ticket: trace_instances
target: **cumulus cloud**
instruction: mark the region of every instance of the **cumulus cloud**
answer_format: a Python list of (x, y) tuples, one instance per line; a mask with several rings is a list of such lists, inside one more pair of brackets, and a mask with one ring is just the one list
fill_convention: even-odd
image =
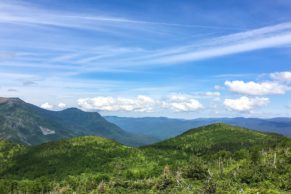
[(86, 110), (113, 111), (117, 111), (140, 112), (149, 112), (158, 111), (162, 109), (171, 110), (176, 112), (180, 112), (193, 111), (203, 108), (202, 104), (200, 102), (189, 95), (172, 95), (162, 99), (154, 99), (148, 96), (140, 95), (133, 98), (116, 97), (105, 96), (101, 96), (93, 98), (87, 98), (79, 99), (78, 102), (79, 107)]
[(277, 81), (289, 83), (291, 83), (291, 72), (274, 72), (276, 73), (271, 73), (270, 76), (271, 78)]
[(285, 85), (275, 82), (263, 82), (259, 83), (251, 81), (250, 82), (238, 81), (226, 81), (225, 84), (229, 89), (230, 91), (247, 95), (262, 95), (281, 94), (285, 94), (286, 92), (291, 90), (291, 88)]
[(190, 97), (192, 96), (184, 95), (172, 95), (174, 96), (170, 96), (170, 98), (165, 102), (163, 102), (163, 106), (166, 108), (170, 108), (172, 110), (176, 112), (184, 112), (195, 111), (203, 108), (203, 105), (197, 100)]
[(41, 108), (50, 110), (54, 108), (55, 107), (47, 102), (44, 103), (40, 105), (42, 106), (40, 106)]
[(150, 97), (140, 95), (135, 98), (125, 98), (119, 97), (115, 98), (113, 97), (103, 96), (92, 98), (86, 98), (80, 99), (78, 100), (78, 104), (81, 108), (89, 110), (111, 111), (123, 111), (144, 112), (152, 112), (154, 107), (156, 103), (156, 101)]
[(266, 105), (270, 102), (268, 98), (261, 98), (257, 97), (255, 98), (251, 98), (244, 96), (237, 99), (225, 99), (224, 102), (224, 106), (232, 110), (240, 112), (251, 112), (253, 109), (261, 107)]
[(66, 104), (61, 102), (61, 103), (58, 104), (58, 107), (62, 109), (66, 107)]

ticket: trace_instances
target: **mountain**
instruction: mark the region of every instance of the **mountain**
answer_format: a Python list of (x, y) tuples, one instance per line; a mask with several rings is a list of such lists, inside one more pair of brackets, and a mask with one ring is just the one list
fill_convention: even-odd
[(95, 135), (109, 138), (117, 141), (123, 144), (136, 146), (154, 142), (157, 141), (152, 138), (140, 135), (134, 135), (124, 131), (116, 125), (105, 120), (101, 115), (96, 112), (85, 112), (75, 108), (71, 108), (61, 111), (49, 111), (27, 103), (18, 98), (0, 98), (0, 138), (10, 140), (14, 142), (30, 145), (34, 145), (57, 140), (79, 136)]
[(109, 116), (105, 116), (105, 120), (106, 119), (110, 122), (114, 123), (130, 133), (144, 134), (163, 140), (180, 134), (191, 128), (192, 128), (196, 127), (196, 123), (195, 125), (191, 122), (187, 120), (177, 119), (172, 119), (164, 117), (151, 117), (137, 118), (123, 117)]
[(188, 130), (188, 129), (221, 122), (224, 123), (238, 126), (265, 132), (272, 132), (281, 134), (286, 136), (291, 137), (291, 118), (275, 118), (271, 119), (249, 118), (202, 118), (189, 120), (183, 119), (176, 119), (161, 117), (154, 117), (134, 118), (126, 117), (106, 116), (105, 118), (110, 122), (114, 123), (130, 133), (134, 133), (146, 135), (157, 138), (163, 140), (169, 138), (174, 137)]
[(158, 143), (148, 147), (154, 147), (159, 149), (174, 150), (182, 150), (185, 152), (192, 152), (199, 154), (199, 155), (207, 153), (210, 151), (212, 152), (216, 152), (220, 150), (234, 151), (238, 150), (242, 148), (246, 148), (254, 145), (263, 144), (268, 144), (282, 139), (281, 135), (270, 133), (265, 133), (235, 126), (229, 125), (222, 123), (217, 123), (189, 130), (186, 132), (178, 136)]
[[(0, 193), (50, 193), (138, 193), (219, 193), (290, 193), (291, 189), (290, 185), (291, 161), (290, 155), (291, 140), (280, 135), (260, 132), (238, 127), (218, 123), (189, 130), (177, 137), (152, 145), (136, 148), (125, 146), (108, 139), (94, 136), (86, 137), (79, 137), (22, 148), (5, 160), (9, 161), (4, 164), (0, 173)], [(15, 148), (19, 145), (9, 144), (8, 148)], [(4, 155), (1, 151), (6, 149), (1, 149), (0, 143), (0, 154)]]

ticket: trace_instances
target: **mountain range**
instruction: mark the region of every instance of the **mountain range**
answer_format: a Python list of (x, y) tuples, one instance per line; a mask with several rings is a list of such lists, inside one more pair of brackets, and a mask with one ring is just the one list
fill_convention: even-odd
[(175, 119), (163, 117), (150, 117), (138, 118), (124, 117), (108, 116), (104, 116), (107, 120), (119, 126), (124, 130), (131, 133), (141, 134), (157, 138), (163, 140), (169, 138), (174, 137), (188, 130), (188, 129), (202, 126), (220, 122), (260, 131), (267, 132), (272, 132), (281, 134), (286, 136), (291, 137), (291, 118), (274, 118), (270, 119), (252, 118), (244, 118), (240, 117), (236, 118), (201, 118), (188, 120), (184, 119)]
[(76, 108), (71, 108), (60, 111), (52, 111), (46, 110), (25, 102), (18, 98), (0, 98), (0, 138), (28, 145), (34, 145), (73, 137), (82, 136), (94, 135), (109, 138), (117, 141), (125, 145), (138, 146), (150, 143), (156, 142), (156, 139), (142, 135), (137, 135), (126, 132), (116, 125), (107, 121), (97, 112), (85, 112)]
[(102, 117), (98, 112), (85, 112), (76, 108), (70, 108), (60, 111), (50, 111), (25, 102), (18, 98), (0, 98), (0, 138), (27, 145), (35, 145), (63, 139), (81, 136), (92, 136), (92, 135), (104, 137), (115, 140), (120, 143), (132, 146), (139, 146), (151, 144), (179, 135), (191, 128), (193, 128), (220, 122), (265, 132), (272, 132), (281, 134), (286, 136), (291, 137), (291, 118), (286, 118), (261, 119), (259, 118), (202, 118), (189, 120), (183, 119), (176, 119), (161, 117), (153, 117), (137, 118), (108, 116)]

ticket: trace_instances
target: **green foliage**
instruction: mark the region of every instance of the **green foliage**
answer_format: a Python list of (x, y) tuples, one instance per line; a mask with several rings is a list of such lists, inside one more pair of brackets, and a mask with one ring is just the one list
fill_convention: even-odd
[(25, 151), (26, 147), (18, 144), (14, 144), (8, 141), (4, 140), (0, 140), (0, 173), (1, 173), (7, 169), (9, 169), (7, 168), (13, 165), (13, 163), (14, 157)]
[(50, 192), (57, 193), (144, 193), (181, 193), (185, 194), (200, 193), (248, 193), (290, 193), (291, 169), (290, 139), (273, 134), (263, 133), (221, 124), (217, 124), (191, 130), (180, 136), (154, 145), (137, 148), (128, 147), (117, 143), (111, 140), (95, 136), (79, 137), (32, 147), (26, 147), (0, 140), (0, 156), (2, 163), (0, 175), (0, 193), (46, 193)]
[(188, 164), (182, 167), (182, 175), (185, 179), (186, 178), (197, 180), (202, 180), (207, 178), (208, 176), (207, 166), (203, 160), (202, 159), (202, 158), (197, 157), (193, 156), (190, 160)]
[(231, 151), (236, 151), (242, 148), (247, 148), (254, 145), (259, 144), (268, 144), (276, 141), (282, 137), (275, 134), (271, 134), (254, 131), (238, 127), (228, 125), (220, 123), (215, 124), (190, 130), (183, 134), (174, 138), (170, 139), (154, 145), (155, 148), (160, 149), (175, 150), (179, 150), (183, 151), (187, 153), (194, 153), (197, 155), (208, 155), (222, 150)]

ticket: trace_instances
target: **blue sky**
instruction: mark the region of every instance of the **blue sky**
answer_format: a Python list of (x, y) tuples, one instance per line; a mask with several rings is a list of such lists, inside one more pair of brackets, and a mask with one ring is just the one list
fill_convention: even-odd
[(101, 1), (95, 0), (51, 0), (27, 1), (1, 0), (0, 8), (0, 96), (10, 97), (15, 96), (47, 109), (60, 110), (69, 107), (78, 107), (88, 111), (97, 111), (104, 115), (137, 116), (163, 116), (185, 118), (210, 117), (232, 117), (236, 116), (257, 117), (266, 117), (291, 116), (291, 3), (285, 0), (243, 1), (209, 1), (172, 0), (166, 2), (162, 0), (137, 1), (131, 0), (105, 0)]

